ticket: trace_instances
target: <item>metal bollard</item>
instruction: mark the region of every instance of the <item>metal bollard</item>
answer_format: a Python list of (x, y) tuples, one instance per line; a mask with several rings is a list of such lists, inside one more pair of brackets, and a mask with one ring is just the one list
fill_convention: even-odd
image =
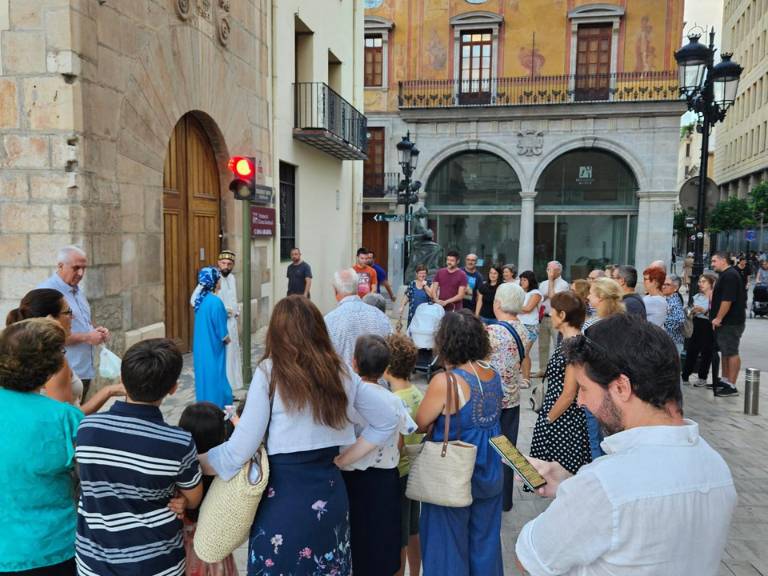
[(752, 368), (747, 368), (745, 376), (745, 387), (744, 410), (745, 414), (755, 415), (759, 414), (760, 375), (760, 370)]

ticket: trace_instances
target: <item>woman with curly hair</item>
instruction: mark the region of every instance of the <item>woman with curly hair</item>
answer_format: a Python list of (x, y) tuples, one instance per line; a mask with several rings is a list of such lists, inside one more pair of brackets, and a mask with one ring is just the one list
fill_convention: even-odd
[(484, 360), (491, 352), (489, 337), (482, 321), (467, 309), (444, 315), (435, 338), (436, 349), (443, 364), (456, 378), (458, 385), (458, 398), (455, 405), (446, 407), (447, 372), (433, 376), (416, 416), (420, 431), (425, 431), (433, 424), (433, 441), (443, 441), (445, 414), (451, 414), (449, 440), (461, 440), (478, 446), (472, 481), (473, 504), (462, 508), (448, 507), (423, 503), (420, 524), (424, 574), (475, 576), (501, 576), (503, 572), (500, 535), (502, 504), (502, 465), (499, 457), (489, 445), (489, 438), (501, 434), (500, 421), (503, 391), (500, 376)]
[(3, 529), (0, 533), (0, 573), (12, 572), (29, 573), (41, 576), (74, 576), (76, 572), (75, 561), (75, 538), (76, 514), (71, 473), (74, 467), (74, 445), (77, 428), (84, 414), (74, 406), (45, 397), (39, 393), (44, 384), (64, 366), (65, 329), (53, 319), (37, 318), (13, 323), (0, 334), (0, 404), (3, 408), (3, 418), (0, 436), (0, 459), (4, 471), (0, 476), (0, 508), (3, 512)]

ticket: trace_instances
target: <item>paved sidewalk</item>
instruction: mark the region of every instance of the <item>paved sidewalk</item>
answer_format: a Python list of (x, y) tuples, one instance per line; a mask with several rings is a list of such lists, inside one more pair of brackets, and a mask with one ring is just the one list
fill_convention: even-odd
[[(710, 389), (684, 387), (685, 416), (699, 422), (702, 435), (727, 460), (735, 479), (739, 498), (719, 576), (768, 576), (768, 319), (749, 319), (742, 342), (742, 373), (737, 386), (741, 393), (738, 397), (714, 398)], [(514, 547), (517, 536), (523, 525), (547, 507), (548, 501), (523, 491), (518, 485), (513, 510), (503, 515), (502, 536), (505, 572), (508, 576), (516, 574), (514, 562)], [(191, 355), (186, 358), (179, 391), (163, 405), (163, 411), (169, 423), (176, 424), (183, 408), (194, 401), (194, 388)], [(759, 368), (763, 373), (763, 384), (760, 398), (761, 416), (747, 416), (743, 414), (743, 374), (746, 367)], [(536, 415), (528, 406), (529, 391), (523, 390), (519, 445), (524, 454), (528, 451)], [(241, 574), (246, 574), (247, 549), (245, 545), (234, 554)], [(260, 338), (254, 338), (254, 361), (260, 354)], [(534, 345), (534, 370), (537, 359)], [(422, 378), (417, 384), (426, 385)]]

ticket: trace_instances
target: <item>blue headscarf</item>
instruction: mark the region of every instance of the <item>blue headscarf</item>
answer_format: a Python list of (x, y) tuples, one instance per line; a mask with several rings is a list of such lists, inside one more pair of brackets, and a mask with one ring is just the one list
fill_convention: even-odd
[(215, 267), (203, 267), (198, 274), (198, 283), (201, 289), (194, 302), (194, 310), (197, 311), (207, 295), (213, 292), (221, 276), (219, 269)]

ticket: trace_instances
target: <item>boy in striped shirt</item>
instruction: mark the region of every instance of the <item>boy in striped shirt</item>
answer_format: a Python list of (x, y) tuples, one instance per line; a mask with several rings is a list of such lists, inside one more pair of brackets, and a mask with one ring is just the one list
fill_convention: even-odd
[(159, 407), (165, 397), (175, 392), (182, 366), (182, 356), (175, 344), (167, 339), (150, 339), (136, 344), (127, 351), (122, 361), (121, 374), (127, 393), (126, 402), (118, 402), (107, 412), (87, 416), (78, 427), (76, 455), (81, 481), (81, 492), (78, 508), (76, 555), (78, 575), (86, 576), (184, 576), (185, 560), (181, 522), (168, 505), (172, 498), (185, 502), (187, 508), (197, 508), (202, 497), (202, 484), (195, 446), (190, 433), (165, 423)]

